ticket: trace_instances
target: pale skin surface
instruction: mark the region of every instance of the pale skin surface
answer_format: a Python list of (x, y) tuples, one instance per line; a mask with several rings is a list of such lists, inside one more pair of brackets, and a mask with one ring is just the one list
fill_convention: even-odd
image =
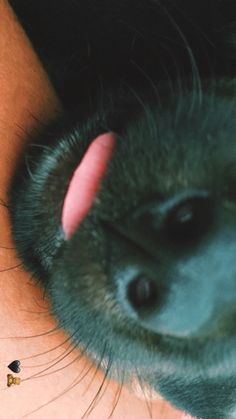
[[(49, 304), (43, 297), (43, 291), (36, 287), (30, 277), (21, 267), (14, 250), (10, 232), (10, 224), (8, 210), (4, 205), (0, 205), (0, 366), (0, 402), (2, 418), (17, 419), (24, 417), (35, 418), (80, 419), (96, 394), (103, 380), (103, 374), (96, 371), (92, 364), (76, 350), (72, 349), (66, 335), (58, 329), (52, 333), (47, 333), (57, 327), (55, 320), (51, 317)], [(0, 113), (0, 202), (7, 203), (7, 190), (17, 160), (24, 144), (26, 133), (38, 125), (40, 121), (45, 122), (61, 107), (27, 39), (14, 16), (6, 1), (0, 0), (0, 16), (1, 20), (0, 31)], [(112, 417), (116, 419), (146, 419), (150, 417), (146, 402), (123, 388), (117, 405)], [(104, 384), (105, 393), (89, 416), (92, 419), (107, 419), (111, 413), (118, 395), (119, 387), (115, 382)], [(152, 412), (153, 418), (168, 419), (188, 418), (172, 408), (160, 399), (156, 399), (148, 405)], [(7, 387), (6, 375), (12, 372), (6, 366), (15, 359), (21, 360), (21, 370), (19, 374), (11, 373), (21, 379), (21, 384)], [(61, 396), (66, 390), (72, 388)], [(45, 375), (40, 377), (35, 375)]]

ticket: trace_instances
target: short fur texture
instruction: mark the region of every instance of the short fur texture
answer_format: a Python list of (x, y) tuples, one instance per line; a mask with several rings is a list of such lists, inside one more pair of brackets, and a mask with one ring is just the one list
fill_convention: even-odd
[[(26, 268), (44, 285), (51, 300), (53, 313), (74, 342), (84, 349), (98, 366), (106, 364), (106, 372), (124, 383), (134, 376), (150, 385), (174, 405), (199, 418), (208, 419), (236, 418), (236, 136), (236, 0), (31, 0), (12, 0), (11, 2), (43, 62), (66, 110), (50, 127), (44, 129), (32, 142), (40, 146), (27, 146), (10, 191), (10, 205), (14, 237), (17, 250)], [(71, 240), (65, 242), (61, 227), (61, 213), (65, 195), (73, 172), (93, 139), (109, 130), (117, 134), (117, 148), (91, 211)]]

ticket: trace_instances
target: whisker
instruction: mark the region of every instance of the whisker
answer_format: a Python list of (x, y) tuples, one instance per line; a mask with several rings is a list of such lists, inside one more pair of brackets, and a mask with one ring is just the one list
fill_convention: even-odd
[[(24, 368), (36, 368), (50, 364), (52, 362), (54, 362), (59, 359), (60, 361), (60, 357), (67, 353), (70, 349), (72, 344), (70, 343), (67, 348), (64, 349), (62, 353), (51, 360), (46, 362), (35, 365), (23, 365)], [(37, 358), (35, 357), (41, 356), (54, 351), (59, 348), (63, 346), (64, 342), (63, 342), (58, 345), (50, 350), (44, 352), (40, 354), (36, 354), (35, 356), (23, 358), (23, 359), (21, 357), (21, 361), (25, 359)]]
[(119, 386), (117, 391), (115, 395), (115, 399), (114, 404), (112, 410), (107, 419), (111, 419), (117, 406), (120, 399), (123, 388), (123, 383), (124, 385), (123, 380), (120, 386)]
[(68, 386), (61, 392), (56, 396), (49, 401), (40, 406), (39, 407), (23, 416), (23, 418), (24, 418), (35, 413), (43, 408), (57, 400), (62, 396), (66, 394), (67, 392), (71, 390), (75, 387), (80, 384), (82, 380), (86, 377), (94, 366), (92, 363), (91, 364), (82, 377), (78, 380), (78, 377), (80, 377), (85, 368), (85, 366), (83, 369), (76, 378), (76, 380), (75, 378), (69, 386)]
[(25, 163), (27, 171), (29, 175), (29, 176), (34, 183), (36, 183), (36, 181), (29, 165), (29, 157), (30, 159), (29, 155), (26, 154), (25, 157)]
[(129, 84), (123, 80), (123, 84), (127, 87), (136, 99), (137, 101), (142, 107), (146, 116), (147, 120), (151, 120), (149, 121), (152, 123), (148, 124), (149, 134), (152, 138), (155, 138), (156, 134), (156, 128), (157, 130), (156, 123), (156, 122), (153, 117), (153, 113), (151, 112), (150, 112), (149, 108), (144, 102), (137, 92), (132, 88), (130, 84)]
[(153, 418), (152, 408), (152, 404), (151, 400), (148, 400), (148, 399), (145, 392), (144, 388), (144, 384), (142, 379), (138, 373), (137, 372), (136, 370), (136, 374), (138, 381), (140, 387), (144, 397), (146, 406), (147, 406), (148, 413), (150, 418), (151, 419)]
[[(184, 34), (165, 6), (161, 6), (163, 10), (166, 14), (175, 29), (184, 43), (187, 52), (189, 57), (190, 63), (192, 67), (193, 81), (193, 86), (195, 87), (196, 91), (198, 94), (198, 104), (201, 105), (202, 101), (202, 85), (200, 76), (199, 72), (193, 52)], [(195, 105), (195, 99), (193, 95), (193, 97), (192, 104), (190, 110), (190, 114), (192, 113)]]
[(9, 205), (1, 198), (0, 199), (0, 204), (1, 206), (6, 208), (9, 209)]
[(47, 151), (51, 151), (51, 148), (42, 144), (38, 143), (31, 143), (27, 146), (30, 147), (34, 147), (32, 148), (36, 147), (34, 148), (40, 148)]
[(11, 250), (15, 250), (15, 248), (13, 247), (11, 247), (0, 245), (1, 250), (2, 249)]
[(5, 268), (0, 270), (0, 274), (1, 273), (13, 270), (20, 267), (21, 266), (23, 266), (23, 264), (21, 263), (18, 264), (11, 267)]
[(23, 336), (16, 336), (0, 337), (1, 340), (12, 339), (17, 339), (15, 340), (22, 339), (27, 339), (36, 338), (44, 336), (49, 335), (49, 334), (54, 335), (56, 332), (59, 333), (61, 332), (60, 328), (57, 326), (45, 332), (33, 335)]
[(151, 78), (144, 69), (140, 67), (140, 65), (132, 59), (130, 61), (139, 71), (145, 78), (150, 84), (150, 85), (155, 93), (157, 100), (158, 106), (161, 107), (161, 97), (158, 90), (157, 86)]
[(79, 359), (83, 356), (83, 354), (77, 355), (77, 357), (65, 366), (61, 367), (57, 369), (44, 374), (43, 373), (49, 370), (62, 361), (76, 349), (77, 349), (77, 345), (75, 345), (68, 351), (67, 349), (62, 357), (62, 355), (54, 359), (58, 359), (54, 362), (55, 360), (49, 362), (53, 362), (53, 363), (39, 372), (36, 373), (24, 379), (23, 381), (27, 381), (33, 379), (41, 378), (58, 372), (62, 370), (70, 365), (74, 362)]
[[(61, 347), (62, 346), (69, 341), (70, 341), (70, 337), (69, 337), (63, 341), (59, 344), (53, 347), (48, 350), (42, 352), (29, 356), (21, 358), (21, 361), (23, 361), (36, 358), (44, 355), (54, 351)], [(33, 368), (38, 366), (40, 365), (34, 366), (30, 366), (24, 365), (24, 368)], [(71, 345), (71, 342), (69, 346), (66, 350), (65, 348), (66, 351)], [(5, 361), (6, 363), (11, 361)], [(54, 360), (56, 359), (58, 358), (54, 358)], [(51, 362), (50, 360), (49, 362)], [(42, 363), (41, 365), (43, 365)], [(46, 366), (46, 363), (45, 364)]]
[[(110, 356), (109, 358), (108, 365), (107, 365), (105, 373), (102, 379), (102, 381), (96, 393), (89, 406), (86, 410), (81, 418), (82, 419), (84, 419), (91, 414), (91, 413), (95, 408), (101, 399), (104, 395), (106, 390), (105, 386), (105, 391), (101, 394), (103, 388), (106, 381), (111, 368), (112, 362)], [(103, 352), (100, 358), (100, 360), (96, 368), (95, 372), (89, 385), (86, 390), (86, 392), (94, 380), (98, 371), (100, 370), (100, 367), (104, 358), (106, 350), (106, 342), (103, 349)]]

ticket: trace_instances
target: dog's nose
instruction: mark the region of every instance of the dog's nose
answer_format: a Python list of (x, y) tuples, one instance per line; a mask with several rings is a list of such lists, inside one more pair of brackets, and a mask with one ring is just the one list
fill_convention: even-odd
[(186, 241), (193, 239), (197, 239), (207, 231), (211, 224), (212, 218), (212, 203), (208, 192), (204, 190), (187, 190), (161, 201), (153, 200), (139, 206), (130, 216), (130, 222), (134, 224), (137, 231), (139, 230), (146, 231), (146, 235), (160, 237), (172, 241), (180, 245)]
[[(112, 275), (118, 291), (117, 298), (127, 316), (135, 318), (145, 329), (158, 333), (183, 337), (200, 334), (211, 319), (217, 302), (222, 300), (220, 289), (225, 277), (221, 269), (229, 268), (235, 249), (235, 241), (232, 235), (232, 228), (226, 231), (225, 226), (218, 226), (217, 215), (218, 209), (214, 207), (213, 199), (207, 191), (199, 190), (181, 192), (166, 200), (146, 202), (130, 214), (127, 220), (115, 226), (115, 232), (119, 231), (119, 236), (114, 236), (114, 243), (111, 247), (114, 270)], [(225, 242), (229, 244), (227, 255), (228, 261), (227, 266), (221, 256), (225, 246)], [(230, 288), (234, 275), (235, 269), (232, 267), (230, 274)]]
[(211, 318), (213, 309), (212, 304), (212, 300), (208, 293), (201, 295), (197, 295), (200, 290), (196, 285), (196, 295), (193, 295), (195, 291), (191, 289), (193, 286), (191, 282), (181, 285), (181, 280), (176, 279), (176, 287), (173, 283), (166, 286), (158, 281), (153, 280), (150, 275), (133, 268), (128, 267), (120, 276), (119, 290), (120, 292), (119, 299), (127, 316), (136, 320), (137, 323), (145, 329), (159, 334), (173, 336), (184, 337), (188, 337), (201, 334), (209, 320)]
[(149, 276), (142, 273), (139, 273), (130, 278), (130, 282), (127, 285), (127, 289), (126, 296), (130, 304), (134, 309), (138, 311), (143, 309), (147, 309), (149, 310), (153, 308), (157, 305), (158, 301), (158, 297), (160, 297), (160, 290), (158, 290), (156, 284)]

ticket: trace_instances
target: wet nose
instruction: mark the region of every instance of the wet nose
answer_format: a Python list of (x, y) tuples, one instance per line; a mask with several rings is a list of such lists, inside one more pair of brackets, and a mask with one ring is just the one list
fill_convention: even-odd
[[(194, 248), (196, 243), (207, 234), (213, 219), (213, 207), (208, 191), (196, 190), (177, 194), (172, 197), (161, 202), (154, 200), (142, 204), (129, 215), (130, 226), (138, 232), (137, 237), (140, 244), (150, 241), (157, 254), (157, 263), (155, 268), (150, 267), (149, 262), (143, 262), (142, 256), (134, 258), (126, 257), (124, 264), (116, 276), (119, 292), (119, 298), (127, 315), (136, 318), (145, 328), (162, 333), (181, 335), (185, 336), (199, 329), (209, 315), (208, 307), (199, 314), (196, 310), (192, 310), (191, 303), (195, 298), (192, 294), (191, 286), (192, 278), (188, 277), (185, 286), (183, 279), (174, 272), (175, 267), (178, 263), (178, 258), (185, 253), (187, 244), (188, 251)], [(171, 253), (170, 266), (165, 266), (164, 271), (162, 267), (166, 264), (165, 251)], [(170, 294), (176, 295), (176, 301), (170, 302)], [(172, 293), (174, 281), (178, 290)], [(175, 309), (178, 305), (178, 315), (175, 319)], [(164, 240), (158, 241), (159, 235)], [(127, 229), (129, 233), (129, 226), (126, 222)], [(151, 237), (157, 238), (156, 243)], [(188, 303), (188, 294), (191, 298)], [(168, 308), (165, 313), (165, 304)], [(172, 251), (168, 248), (172, 246)], [(186, 285), (186, 293), (184, 288)]]
[(162, 237), (168, 238), (174, 241), (179, 241), (179, 245), (186, 240), (193, 238), (193, 239), (205, 234), (210, 226), (212, 219), (212, 204), (210, 196), (208, 192), (204, 190), (187, 190), (162, 201), (153, 200), (139, 206), (131, 215), (131, 220), (135, 225), (137, 230), (146, 230), (147, 233), (158, 234), (162, 233)]

